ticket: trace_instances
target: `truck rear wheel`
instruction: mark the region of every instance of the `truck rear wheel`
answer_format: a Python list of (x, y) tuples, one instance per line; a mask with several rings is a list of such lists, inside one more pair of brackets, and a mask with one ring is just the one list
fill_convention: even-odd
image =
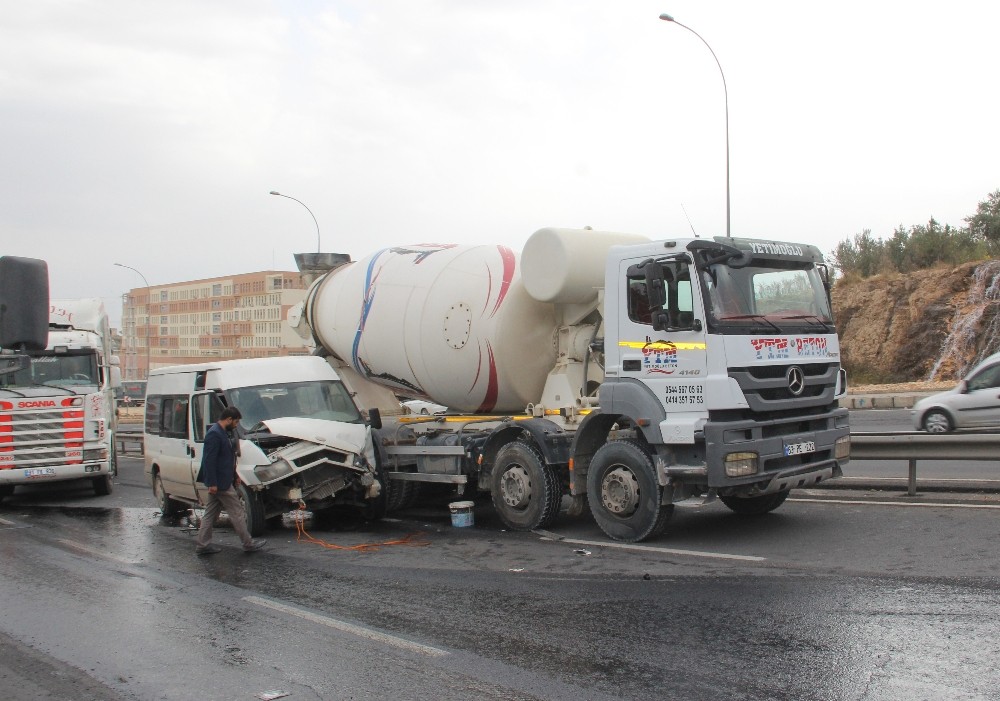
[(673, 512), (673, 504), (661, 505), (662, 489), (658, 483), (653, 463), (648, 453), (637, 442), (624, 440), (606, 443), (594, 455), (587, 476), (588, 501), (595, 520), (604, 533), (613, 539), (628, 542), (638, 542), (662, 534)]
[(510, 528), (516, 530), (530, 530), (550, 525), (557, 519), (562, 493), (560, 481), (554, 469), (545, 463), (544, 459), (537, 447), (522, 441), (514, 441), (506, 445), (498, 451), (490, 478), (492, 502), (502, 521)]
[(789, 490), (754, 497), (719, 496), (720, 500), (735, 513), (746, 516), (756, 516), (771, 512), (779, 507), (789, 495)]

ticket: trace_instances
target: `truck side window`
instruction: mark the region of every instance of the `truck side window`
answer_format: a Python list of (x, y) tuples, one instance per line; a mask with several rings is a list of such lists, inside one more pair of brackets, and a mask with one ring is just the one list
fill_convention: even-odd
[[(664, 308), (669, 316), (671, 326), (685, 328), (690, 326), (694, 321), (691, 279), (687, 264), (678, 262), (664, 264), (667, 281), (667, 302)], [(644, 277), (632, 276), (631, 271), (627, 281), (627, 301), (629, 318), (636, 323), (645, 324), (652, 324), (652, 316)]]
[(645, 324), (652, 324), (651, 313), (645, 279), (628, 278), (628, 287), (627, 294), (629, 318), (636, 323)]

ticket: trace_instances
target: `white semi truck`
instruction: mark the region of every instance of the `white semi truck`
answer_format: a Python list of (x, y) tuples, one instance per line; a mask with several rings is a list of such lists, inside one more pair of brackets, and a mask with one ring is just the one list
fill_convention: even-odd
[(420, 396), (451, 408), (447, 416), (387, 418), (378, 436), (379, 455), (395, 487), (414, 482), (443, 482), (490, 492), (499, 517), (512, 529), (533, 529), (552, 524), (567, 493), (574, 511), (589, 507), (600, 528), (614, 540), (639, 541), (662, 534), (677, 501), (718, 498), (737, 514), (758, 515), (779, 507), (791, 490), (840, 475), (850, 452), (848, 414), (837, 402), (847, 389), (830, 305), (828, 273), (819, 250), (807, 245), (729, 238), (679, 238), (656, 242), (622, 233), (546, 228), (530, 236), (521, 255), (504, 246), (418, 245), (383, 249), (358, 262), (341, 264), (313, 283), (302, 310), (289, 316), (294, 327), (304, 321), (343, 379), (372, 406), (375, 385), (409, 397)]
[(16, 485), (33, 484), (89, 478), (97, 495), (111, 494), (112, 478), (117, 472), (114, 436), (117, 430), (114, 390), (122, 382), (118, 357), (112, 354), (111, 334), (108, 317), (102, 301), (97, 298), (80, 299), (54, 299), (50, 301), (47, 345), (44, 349), (24, 351), (31, 363), (18, 371), (0, 376), (0, 497), (11, 494)]

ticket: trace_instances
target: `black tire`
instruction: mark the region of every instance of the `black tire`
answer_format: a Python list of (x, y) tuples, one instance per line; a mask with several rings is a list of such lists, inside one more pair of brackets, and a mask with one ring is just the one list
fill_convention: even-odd
[(633, 440), (607, 442), (595, 453), (588, 471), (587, 482), (588, 501), (595, 520), (604, 533), (613, 539), (628, 542), (639, 542), (662, 534), (673, 512), (673, 504), (661, 505), (662, 489), (658, 483), (652, 459), (644, 448)]
[(266, 528), (266, 522), (265, 513), (262, 501), (257, 493), (247, 487), (244, 483), (240, 482), (236, 491), (244, 510), (246, 524), (251, 536), (256, 538), (264, 533)]
[(946, 412), (940, 409), (932, 409), (925, 414), (921, 423), (926, 432), (934, 434), (942, 434), (951, 432), (954, 428), (951, 418)]
[(387, 512), (391, 512), (407, 508), (415, 503), (421, 492), (422, 483), (409, 480), (395, 480), (387, 479), (389, 486), (387, 505)]
[(744, 516), (759, 516), (770, 512), (782, 505), (789, 495), (789, 490), (755, 497), (720, 496), (720, 501), (737, 514)]
[(92, 478), (92, 484), (96, 496), (105, 496), (110, 495), (113, 491), (113, 482), (111, 474), (105, 474)]
[(14, 485), (8, 485), (0, 485), (0, 503), (7, 497), (13, 495), (15, 487)]
[(162, 515), (166, 517), (175, 516), (186, 511), (189, 507), (182, 503), (170, 498), (165, 491), (161, 478), (158, 472), (153, 476), (153, 488), (154, 496), (161, 511)]
[(494, 507), (503, 522), (512, 530), (531, 530), (551, 525), (558, 516), (562, 493), (561, 483), (555, 470), (547, 464), (537, 447), (524, 441), (512, 441), (498, 451), (490, 476), (491, 496)]

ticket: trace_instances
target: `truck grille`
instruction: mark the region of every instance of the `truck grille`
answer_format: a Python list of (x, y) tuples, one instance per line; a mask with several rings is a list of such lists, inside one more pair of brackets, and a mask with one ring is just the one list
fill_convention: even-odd
[[(729, 368), (728, 373), (739, 385), (752, 411), (756, 414), (762, 413), (792, 411), (799, 413), (806, 407), (826, 407), (834, 401), (839, 368), (837, 363), (810, 363), (806, 364), (786, 363), (788, 364)], [(798, 395), (793, 394), (789, 386), (788, 373), (793, 366), (801, 369), (804, 386)]]
[(57, 409), (29, 410), (15, 410), (10, 402), (0, 401), (0, 470), (37, 465), (73, 465), (82, 463), (84, 435), (84, 408), (68, 406)]

